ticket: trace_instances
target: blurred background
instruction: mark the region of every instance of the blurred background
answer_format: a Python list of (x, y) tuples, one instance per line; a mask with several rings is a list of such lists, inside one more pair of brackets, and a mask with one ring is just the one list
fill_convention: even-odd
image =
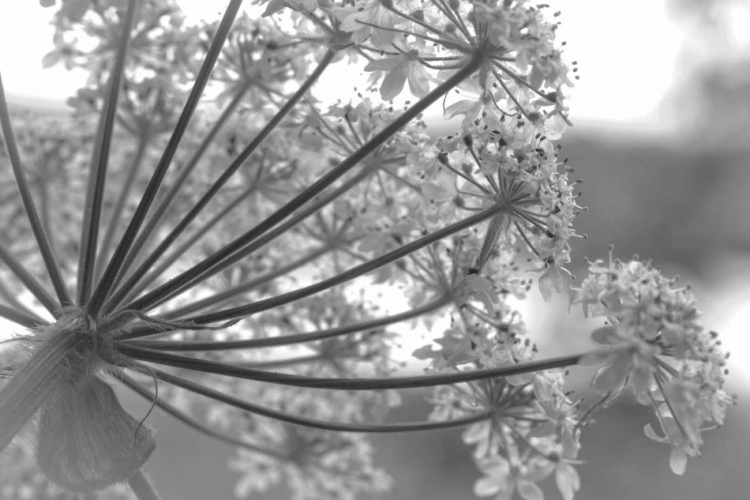
[[(678, 478), (669, 471), (669, 448), (644, 437), (643, 426), (653, 420), (652, 411), (627, 400), (597, 415), (597, 423), (584, 432), (579, 499), (664, 499), (697, 500), (750, 498), (750, 413), (747, 402), (750, 395), (750, 249), (750, 31), (750, 6), (746, 0), (566, 0), (547, 3), (562, 11), (560, 32), (568, 59), (578, 61), (579, 78), (569, 100), (574, 127), (563, 136), (563, 155), (575, 169), (574, 177), (583, 179), (581, 204), (591, 208), (577, 219), (577, 231), (591, 238), (574, 241), (574, 273), (581, 279), (586, 275), (584, 257), (606, 260), (610, 243), (617, 258), (628, 259), (635, 253), (658, 264), (667, 276), (680, 275), (682, 284), (691, 284), (708, 327), (721, 333), (725, 349), (731, 352), (728, 391), (739, 395), (739, 405), (729, 411), (725, 427), (706, 433), (702, 457), (689, 460), (687, 475)], [(86, 75), (57, 68), (41, 70), (41, 59), (52, 47), (52, 28), (47, 25), (53, 10), (41, 8), (37, 2), (0, 2), (0, 66), (11, 105), (41, 113), (66, 113), (65, 99), (81, 86)], [(472, 484), (479, 476), (457, 431), (374, 437), (381, 464), (395, 477), (395, 489), (383, 499), (470, 499)], [(230, 498), (237, 478), (222, 465), (233, 452), (230, 447), (201, 436), (156, 410), (149, 420), (158, 430), (159, 445), (148, 467), (164, 498)], [(585, 349), (593, 323), (584, 323), (579, 309), (568, 312), (567, 297), (560, 296), (545, 306), (535, 290), (525, 309), (529, 330), (543, 353), (553, 356)], [(429, 413), (425, 391), (405, 392), (403, 406), (392, 413), (392, 420), (417, 420)], [(593, 373), (572, 369), (571, 389), (588, 400), (594, 398), (587, 387)], [(192, 1), (183, 6), (191, 16), (217, 16), (217, 3)], [(149, 405), (123, 392), (135, 415), (145, 414)], [(286, 490), (281, 488), (259, 498), (287, 498)], [(559, 498), (553, 483), (544, 485), (549, 498)], [(435, 134), (449, 130), (435, 124)]]

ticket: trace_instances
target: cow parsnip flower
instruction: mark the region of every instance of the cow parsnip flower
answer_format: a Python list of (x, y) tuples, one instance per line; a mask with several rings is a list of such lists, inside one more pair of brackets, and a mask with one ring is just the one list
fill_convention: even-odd
[[(593, 336), (609, 349), (543, 359), (508, 298), (524, 299), (536, 278), (544, 298), (564, 289), (578, 195), (557, 141), (569, 125), (564, 87), (573, 84), (556, 37), (557, 16), (527, 1), (259, 0), (265, 19), (237, 18), (240, 0), (232, 0), (220, 23), (189, 23), (172, 0), (65, 1), (55, 20), (57, 48), (45, 60), (86, 69), (92, 77), (72, 101), (80, 122), (44, 141), (38, 129), (16, 142), (0, 84), (0, 116), (10, 169), (0, 169), (1, 186), (15, 182), (19, 195), (0, 199), (7, 223), (0, 244), (0, 315), (29, 330), (12, 341), (14, 356), (0, 366), (0, 450), (15, 454), (26, 437), (44, 477), (16, 468), (34, 489), (12, 488), (13, 492), (39, 491), (49, 483), (93, 498), (126, 481), (140, 500), (157, 498), (141, 469), (156, 444), (150, 427), (123, 410), (110, 384), (122, 383), (183, 423), (239, 449), (230, 466), (242, 476), (235, 491), (241, 497), (285, 479), (299, 498), (343, 498), (385, 490), (390, 480), (374, 463), (366, 433), (426, 431), (461, 426), (482, 476), (475, 492), (507, 497), (541, 498), (538, 482), (552, 475), (564, 500), (570, 500), (581, 485), (576, 469), (586, 412), (566, 393), (562, 368), (589, 360), (604, 364), (593, 383), (611, 399), (616, 390), (633, 385), (641, 401), (657, 406), (664, 439), (648, 428), (649, 437), (670, 441), (677, 470), (698, 450), (705, 429), (721, 423), (730, 398), (723, 392), (723, 358), (712, 336), (697, 325), (693, 302), (644, 265), (598, 267), (576, 292), (577, 302), (611, 320)], [(433, 325), (440, 315), (452, 320), (441, 338), (414, 353), (430, 364), (424, 376), (393, 376), (391, 323)], [(364, 60), (373, 87), (341, 94), (341, 101), (327, 108), (315, 98), (315, 84), (331, 66)], [(394, 389), (436, 386), (429, 420), (393, 424), (382, 420), (399, 399)], [(452, 134), (434, 141), (419, 116), (442, 99), (445, 114), (465, 118)], [(387, 312), (362, 289), (373, 281), (401, 288), (404, 298), (401, 312)], [(408, 82), (416, 100), (399, 109), (362, 94), (378, 87), (384, 100), (397, 96)], [(29, 185), (23, 156), (45, 160)], [(86, 35), (96, 40), (93, 47), (78, 46)], [(64, 207), (46, 203), (52, 191)], [(61, 175), (48, 177), (53, 163)]]

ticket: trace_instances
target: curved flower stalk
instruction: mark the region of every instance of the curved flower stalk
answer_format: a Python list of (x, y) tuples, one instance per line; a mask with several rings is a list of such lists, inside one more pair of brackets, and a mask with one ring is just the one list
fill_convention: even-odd
[[(46, 153), (60, 156), (58, 168), (77, 167), (56, 186), (62, 193), (88, 193), (57, 212), (37, 200), (28, 170), (34, 145), (16, 139), (0, 85), (0, 115), (11, 174), (29, 225), (14, 216), (0, 243), (3, 277), (13, 282), (0, 290), (0, 315), (30, 330), (8, 343), (12, 354), (0, 367), (0, 449), (19, 454), (19, 434), (28, 437), (42, 474), (14, 478), (96, 497), (125, 482), (140, 500), (157, 496), (142, 470), (156, 444), (152, 429), (123, 409), (110, 385), (120, 382), (193, 429), (232, 444), (241, 450), (230, 466), (243, 476), (235, 490), (240, 498), (284, 479), (298, 498), (349, 498), (386, 489), (391, 481), (374, 463), (366, 433), (435, 431), (461, 426), (482, 476), (475, 486), (476, 494), (540, 498), (539, 481), (554, 474), (561, 496), (567, 500), (581, 487), (577, 472), (580, 432), (588, 414), (565, 392), (563, 368), (594, 359), (605, 364), (593, 384), (609, 393), (632, 380), (642, 398), (658, 407), (664, 439), (649, 427), (649, 437), (676, 442), (673, 464), (695, 454), (706, 423), (720, 423), (727, 398), (720, 389), (717, 354), (688, 314), (659, 313), (660, 322), (637, 324), (625, 312), (625, 292), (590, 277), (573, 301), (604, 309), (612, 324), (593, 335), (612, 347), (608, 352), (541, 359), (509, 297), (523, 299), (535, 283), (545, 299), (564, 289), (578, 195), (557, 141), (569, 124), (563, 87), (571, 83), (545, 9), (522, 2), (414, 1), (261, 1), (265, 20), (239, 14), (240, 0), (232, 0), (220, 23), (188, 23), (171, 0), (64, 1), (55, 19), (57, 48), (44, 61), (88, 68), (92, 79), (73, 101), (80, 121), (98, 113), (98, 125)], [(396, 376), (391, 325), (402, 322), (431, 326), (448, 315), (452, 322), (441, 338), (414, 353), (429, 363), (428, 374)], [(388, 101), (408, 89), (417, 99), (400, 108), (356, 92), (327, 107), (317, 97), (319, 78), (333, 67), (359, 62), (371, 74), (370, 89)], [(386, 413), (399, 402), (398, 388), (435, 387), (433, 414), (419, 422), (389, 422)], [(425, 133), (422, 112), (441, 101), (447, 116), (464, 116), (455, 133), (436, 140)], [(401, 308), (393, 312), (364, 292), (374, 281), (402, 290)], [(657, 310), (669, 295), (663, 290), (641, 305)], [(635, 283), (649, 272), (640, 268), (629, 281)], [(594, 269), (594, 277), (623, 271)], [(39, 252), (27, 251), (32, 235)], [(1, 172), (4, 191), (11, 176)]]

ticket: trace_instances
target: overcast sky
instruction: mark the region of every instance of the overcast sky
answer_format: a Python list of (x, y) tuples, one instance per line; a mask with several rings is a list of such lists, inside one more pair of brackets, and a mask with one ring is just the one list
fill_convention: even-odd
[[(671, 83), (676, 57), (680, 45), (681, 31), (668, 19), (664, 0), (550, 0), (554, 9), (562, 9), (560, 39), (567, 41), (566, 52), (568, 60), (578, 61), (581, 78), (571, 93), (570, 105), (573, 121), (584, 125), (593, 122), (628, 128), (664, 128), (654, 110)], [(41, 8), (35, 0), (0, 1), (0, 68), (7, 93), (63, 101), (82, 85), (86, 74), (70, 72), (61, 67), (42, 70), (41, 59), (52, 47), (52, 29), (48, 23), (54, 10)], [(181, 4), (190, 13), (197, 16), (217, 17), (217, 3), (197, 0), (182, 0)]]

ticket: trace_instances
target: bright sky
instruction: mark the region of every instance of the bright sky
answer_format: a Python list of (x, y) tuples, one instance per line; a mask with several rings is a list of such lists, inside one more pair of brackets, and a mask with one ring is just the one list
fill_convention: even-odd
[[(633, 129), (663, 129), (655, 108), (671, 84), (675, 59), (681, 40), (681, 31), (667, 18), (665, 0), (548, 0), (554, 9), (562, 9), (560, 39), (568, 42), (566, 52), (568, 59), (578, 61), (581, 78), (571, 93), (570, 103), (573, 122), (581, 125), (594, 123)], [(0, 3), (0, 68), (7, 93), (30, 96), (62, 102), (79, 88), (85, 79), (85, 74), (68, 72), (61, 66), (45, 70), (41, 68), (41, 59), (52, 47), (52, 28), (47, 24), (53, 10), (41, 8), (36, 0), (5, 0)], [(196, 15), (217, 17), (219, 2), (199, 0), (182, 0), (185, 10)]]

